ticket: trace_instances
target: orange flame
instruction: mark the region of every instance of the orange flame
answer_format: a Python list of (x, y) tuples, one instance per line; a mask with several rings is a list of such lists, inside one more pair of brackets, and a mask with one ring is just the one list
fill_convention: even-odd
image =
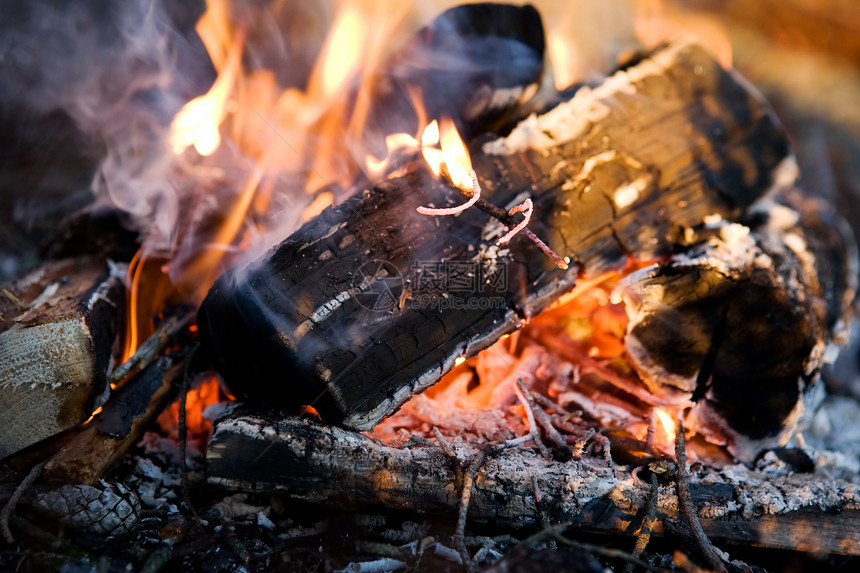
[[(408, 4), (393, 7), (382, 1), (352, 0), (343, 3), (335, 17), (304, 89), (280, 86), (272, 69), (243, 69), (243, 55), (252, 50), (244, 29), (252, 17), (234, 7), (230, 0), (207, 0), (207, 9), (195, 27), (219, 75), (207, 93), (186, 103), (171, 123), (168, 142), (175, 155), (177, 176), (185, 176), (198, 191), (194, 198), (195, 204), (206, 205), (209, 187), (218, 192), (218, 213), (201, 224), (194, 220), (194, 229), (178, 220), (172, 253), (153, 249), (145, 244), (132, 262), (128, 278), (129, 292), (127, 330), (123, 358), (127, 359), (154, 329), (153, 318), (168, 300), (198, 304), (219, 274), (253, 244), (258, 253), (267, 246), (260, 243), (263, 234), (284, 235), (334, 202), (335, 194), (320, 188), (335, 183), (347, 189), (364, 166), (344, 159), (353, 157), (343, 134), (361, 134), (367, 114), (369, 98), (368, 73), (380, 60), (396, 26), (407, 13)], [(271, 209), (276, 193), (287, 193), (298, 214), (288, 219), (293, 223), (279, 223)], [(184, 155), (189, 146), (196, 150), (196, 156)], [(287, 9), (277, 3), (266, 10)], [(276, 227), (294, 225), (281, 234)], [(228, 171), (232, 174), (227, 182), (221, 179)], [(245, 181), (232, 179), (243, 172)]]
[(669, 444), (674, 444), (676, 433), (676, 424), (674, 418), (665, 410), (659, 407), (655, 407), (654, 412)]

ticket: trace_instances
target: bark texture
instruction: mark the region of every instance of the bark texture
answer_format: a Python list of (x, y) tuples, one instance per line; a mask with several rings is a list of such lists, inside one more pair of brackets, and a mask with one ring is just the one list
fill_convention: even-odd
[[(207, 453), (207, 481), (234, 491), (273, 492), (294, 499), (352, 508), (375, 504), (425, 513), (455, 513), (459, 508), (463, 471), (478, 451), (471, 446), (456, 447), (456, 460), (436, 446), (391, 447), (355, 432), (302, 419), (244, 412), (219, 421)], [(690, 489), (705, 531), (714, 541), (805, 551), (860, 555), (860, 485), (806, 474), (776, 476), (756, 473), (738, 464), (718, 470), (704, 469), (693, 477)], [(471, 521), (518, 528), (540, 525), (542, 515), (552, 523), (570, 522), (574, 528), (624, 532), (645, 504), (648, 486), (636, 480), (627, 468), (608, 466), (605, 460), (588, 455), (564, 463), (544, 459), (528, 445), (503, 450), (482, 465), (473, 486), (467, 515)], [(678, 519), (678, 504), (673, 483), (660, 487), (657, 533), (664, 531), (664, 522)], [(535, 500), (535, 487), (541, 493), (540, 505)]]

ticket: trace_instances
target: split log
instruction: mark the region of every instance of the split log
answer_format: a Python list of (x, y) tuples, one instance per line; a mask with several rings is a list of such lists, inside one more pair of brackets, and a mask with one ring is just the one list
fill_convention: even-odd
[(75, 426), (88, 419), (96, 408), (105, 402), (108, 394), (107, 371), (121, 320), (124, 303), (123, 270), (110, 268), (100, 259), (67, 259), (48, 263), (0, 291), (0, 458)]
[(579, 277), (620, 267), (630, 255), (645, 259), (663, 255), (685, 244), (685, 230), (716, 214), (732, 221), (775, 184), (788, 153), (788, 141), (764, 102), (698, 46), (683, 41), (664, 47), (595, 88), (582, 88), (573, 98), (541, 116), (524, 120), (508, 137), (471, 143), (472, 161), (487, 200), (508, 210), (531, 196), (535, 210), (529, 228), (573, 264), (564, 271), (522, 235), (502, 247), (496, 245), (503, 225), (472, 209), (456, 217), (428, 217), (415, 212), (419, 205), (443, 206), (458, 195), (452, 187), (431, 177), (418, 163), (408, 166), (406, 174), (359, 192), (338, 207), (327, 210), (258, 261), (220, 277), (204, 301), (198, 318), (202, 343), (216, 369), (239, 399), (285, 405), (312, 404), (327, 420), (357, 429), (369, 429), (412, 395), (435, 383), (462, 356), (471, 356), (518, 327), (572, 287)]
[[(462, 474), (455, 466), (466, 467), (477, 452), (473, 446), (458, 446), (455, 460), (437, 446), (392, 447), (351, 431), (297, 418), (246, 412), (218, 421), (207, 454), (207, 481), (234, 491), (271, 492), (293, 499), (350, 508), (375, 504), (425, 513), (456, 514), (459, 506)], [(860, 555), (860, 486), (842, 481), (823, 481), (809, 473), (777, 477), (753, 472), (742, 466), (730, 466), (720, 471), (705, 469), (691, 482), (691, 493), (706, 533), (715, 541), (802, 551)], [(474, 522), (522, 529), (539, 525), (542, 517), (552, 523), (570, 522), (574, 528), (623, 533), (645, 504), (648, 488), (620, 467), (609, 467), (603, 459), (588, 455), (567, 462), (547, 461), (528, 445), (506, 450), (486, 460), (475, 480), (467, 515)], [(660, 487), (657, 533), (664, 531), (662, 523), (678, 517), (678, 505), (673, 484)], [(542, 497), (540, 508), (535, 500), (535, 483)]]

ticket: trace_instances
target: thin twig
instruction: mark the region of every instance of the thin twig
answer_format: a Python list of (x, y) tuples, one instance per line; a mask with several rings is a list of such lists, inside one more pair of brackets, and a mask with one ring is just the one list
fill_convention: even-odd
[(432, 208), (421, 206), (417, 207), (417, 212), (423, 215), (436, 216), (441, 216), (454, 215), (464, 211), (476, 203), (480, 199), (481, 193), (481, 189), (477, 179), (477, 176), (474, 170), (469, 170), (472, 178), (473, 190), (471, 198), (466, 202), (457, 206), (449, 208)]
[(9, 526), (9, 522), (18, 502), (23, 494), (30, 486), (41, 474), (46, 465), (49, 460), (45, 460), (33, 467), (27, 476), (22, 481), (12, 494), (4, 507), (0, 511), (0, 528), (6, 542), (11, 545), (14, 544), (14, 539)]
[(457, 457), (456, 453), (451, 445), (437, 427), (433, 425), (432, 431), (438, 442), (443, 451), (450, 457), (456, 459)]
[[(533, 475), (532, 478), (532, 483), (534, 491), (535, 501), (540, 524), (543, 529), (550, 529), (550, 523), (545, 511), (543, 510), (542, 499), (543, 496), (539, 487), (537, 476)], [(552, 550), (556, 549), (556, 544), (554, 539), (551, 539), (548, 543), (548, 548)]]
[(529, 239), (548, 256), (549, 256), (558, 267), (563, 270), (568, 269), (571, 261), (570, 257), (563, 257), (559, 255), (540, 239), (529, 229), (525, 228), (521, 233)]
[(590, 428), (585, 434), (576, 440), (571, 448), (572, 454), (575, 459), (581, 457), (587, 443), (597, 432), (595, 428)]
[(648, 415), (648, 424), (645, 443), (646, 452), (653, 453), (656, 439), (657, 418), (655, 408), (650, 408)]
[(127, 361), (114, 369), (109, 378), (111, 386), (118, 386), (136, 372), (144, 369), (156, 359), (164, 348), (174, 339), (176, 335), (194, 319), (195, 313), (191, 312), (182, 317), (172, 317), (164, 321), (149, 338), (141, 344)]
[(615, 466), (614, 462), (611, 455), (611, 443), (609, 439), (605, 436), (601, 434), (597, 433), (593, 435), (594, 441), (600, 445), (602, 449), (604, 459), (607, 464), (610, 468), (614, 468)]
[(546, 459), (552, 459), (551, 453), (541, 440), (534, 413), (531, 403), (528, 396), (528, 392), (521, 379), (518, 379), (514, 389), (525, 411), (529, 428), (529, 434), (538, 450)]
[(723, 573), (727, 571), (724, 560), (719, 551), (705, 534), (698, 516), (697, 510), (692, 500), (689, 487), (690, 477), (686, 465), (686, 458), (684, 428), (683, 420), (679, 415), (677, 425), (675, 447), (677, 466), (675, 474), (676, 478), (677, 492), (681, 513), (686, 521), (708, 564), (713, 570)]
[(563, 416), (571, 415), (571, 412), (567, 410), (559, 404), (548, 397), (540, 393), (533, 393), (533, 399), (540, 404), (553, 410), (557, 413)]
[[(636, 543), (632, 552), (632, 556), (638, 559), (642, 554), (650, 541), (651, 533), (656, 522), (656, 512), (658, 504), (659, 492), (659, 486), (657, 476), (653, 471), (650, 475), (649, 486), (649, 491), (645, 508), (645, 515), (641, 526), (637, 534)], [(629, 561), (624, 570), (624, 573), (632, 573), (635, 565)]]
[(475, 566), (466, 546), (465, 539), (465, 528), (471, 495), (475, 480), (480, 469), (488, 456), (494, 456), (505, 449), (518, 446), (532, 439), (531, 435), (523, 436), (495, 445), (484, 448), (476, 454), (464, 473), (458, 516), (457, 526), (453, 539), (456, 546), (468, 571), (474, 571)]
[(453, 465), (455, 472), (455, 481), (460, 482), (463, 478), (463, 469), (456, 452), (452, 446), (442, 434), (438, 427), (434, 426), (432, 430), (443, 452), (454, 462)]
[(187, 455), (187, 414), (186, 410), (187, 406), (187, 394), (189, 390), (189, 367), (192, 360), (186, 359), (184, 367), (183, 377), (180, 392), (180, 400), (178, 416), (179, 448), (181, 479), (181, 484), (184, 500), (196, 520), (199, 521), (199, 516), (191, 500), (189, 482), (188, 478)]
[(515, 226), (497, 241), (497, 246), (508, 242), (521, 231), (527, 227), (534, 209), (534, 206), (531, 198), (526, 198), (523, 203), (514, 207), (509, 210), (509, 214), (513, 215), (518, 212), (524, 212), (523, 219)]
[(538, 532), (522, 541), (520, 544), (527, 547), (533, 547), (547, 538), (552, 538), (561, 544), (569, 547), (579, 549), (583, 551), (609, 559), (619, 559), (636, 565), (647, 571), (655, 573), (666, 573), (666, 569), (655, 567), (628, 553), (623, 551), (602, 546), (572, 540), (565, 537), (561, 534), (572, 524), (568, 523), (563, 523)]
[[(474, 204), (475, 207), (491, 216), (509, 228), (516, 227), (518, 223), (514, 215), (505, 210), (490, 203), (483, 198), (479, 198)], [(525, 236), (543, 251), (546, 255), (550, 257), (557, 266), (562, 269), (569, 268), (570, 258), (561, 256), (556, 253), (530, 230), (526, 227), (520, 232)], [(467, 193), (458, 189), (465, 197)]]
[(472, 489), (479, 470), (486, 458), (486, 450), (481, 450), (475, 457), (465, 472), (461, 494), (457, 525), (454, 537), (454, 543), (460, 553), (464, 564), (470, 573), (474, 570), (474, 564), (465, 544), (465, 527)]
[(535, 398), (538, 394), (527, 391), (526, 396), (532, 399), (528, 401), (532, 408), (536, 421), (544, 430), (547, 436), (560, 451), (570, 454), (570, 448), (564, 438), (554, 426), (550, 417), (542, 408), (536, 407)]

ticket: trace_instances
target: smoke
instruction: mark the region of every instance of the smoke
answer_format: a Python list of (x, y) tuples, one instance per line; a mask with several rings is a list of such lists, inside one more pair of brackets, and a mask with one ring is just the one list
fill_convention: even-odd
[(82, 135), (77, 144), (107, 151), (92, 185), (98, 202), (109, 203), (132, 215), (135, 221), (154, 221), (154, 225), (165, 225), (153, 217), (156, 206), (176, 203), (175, 191), (165, 184), (164, 174), (166, 170), (165, 134), (171, 119), (185, 101), (205, 90), (215, 76), (203, 48), (190, 29), (203, 9), (202, 3), (183, 3), (168, 14), (166, 1), (157, 0), (64, 2), (60, 0), (35, 0), (7, 4), (0, 16), (0, 107), (7, 118), (16, 116), (32, 118), (61, 112), (68, 116)]

